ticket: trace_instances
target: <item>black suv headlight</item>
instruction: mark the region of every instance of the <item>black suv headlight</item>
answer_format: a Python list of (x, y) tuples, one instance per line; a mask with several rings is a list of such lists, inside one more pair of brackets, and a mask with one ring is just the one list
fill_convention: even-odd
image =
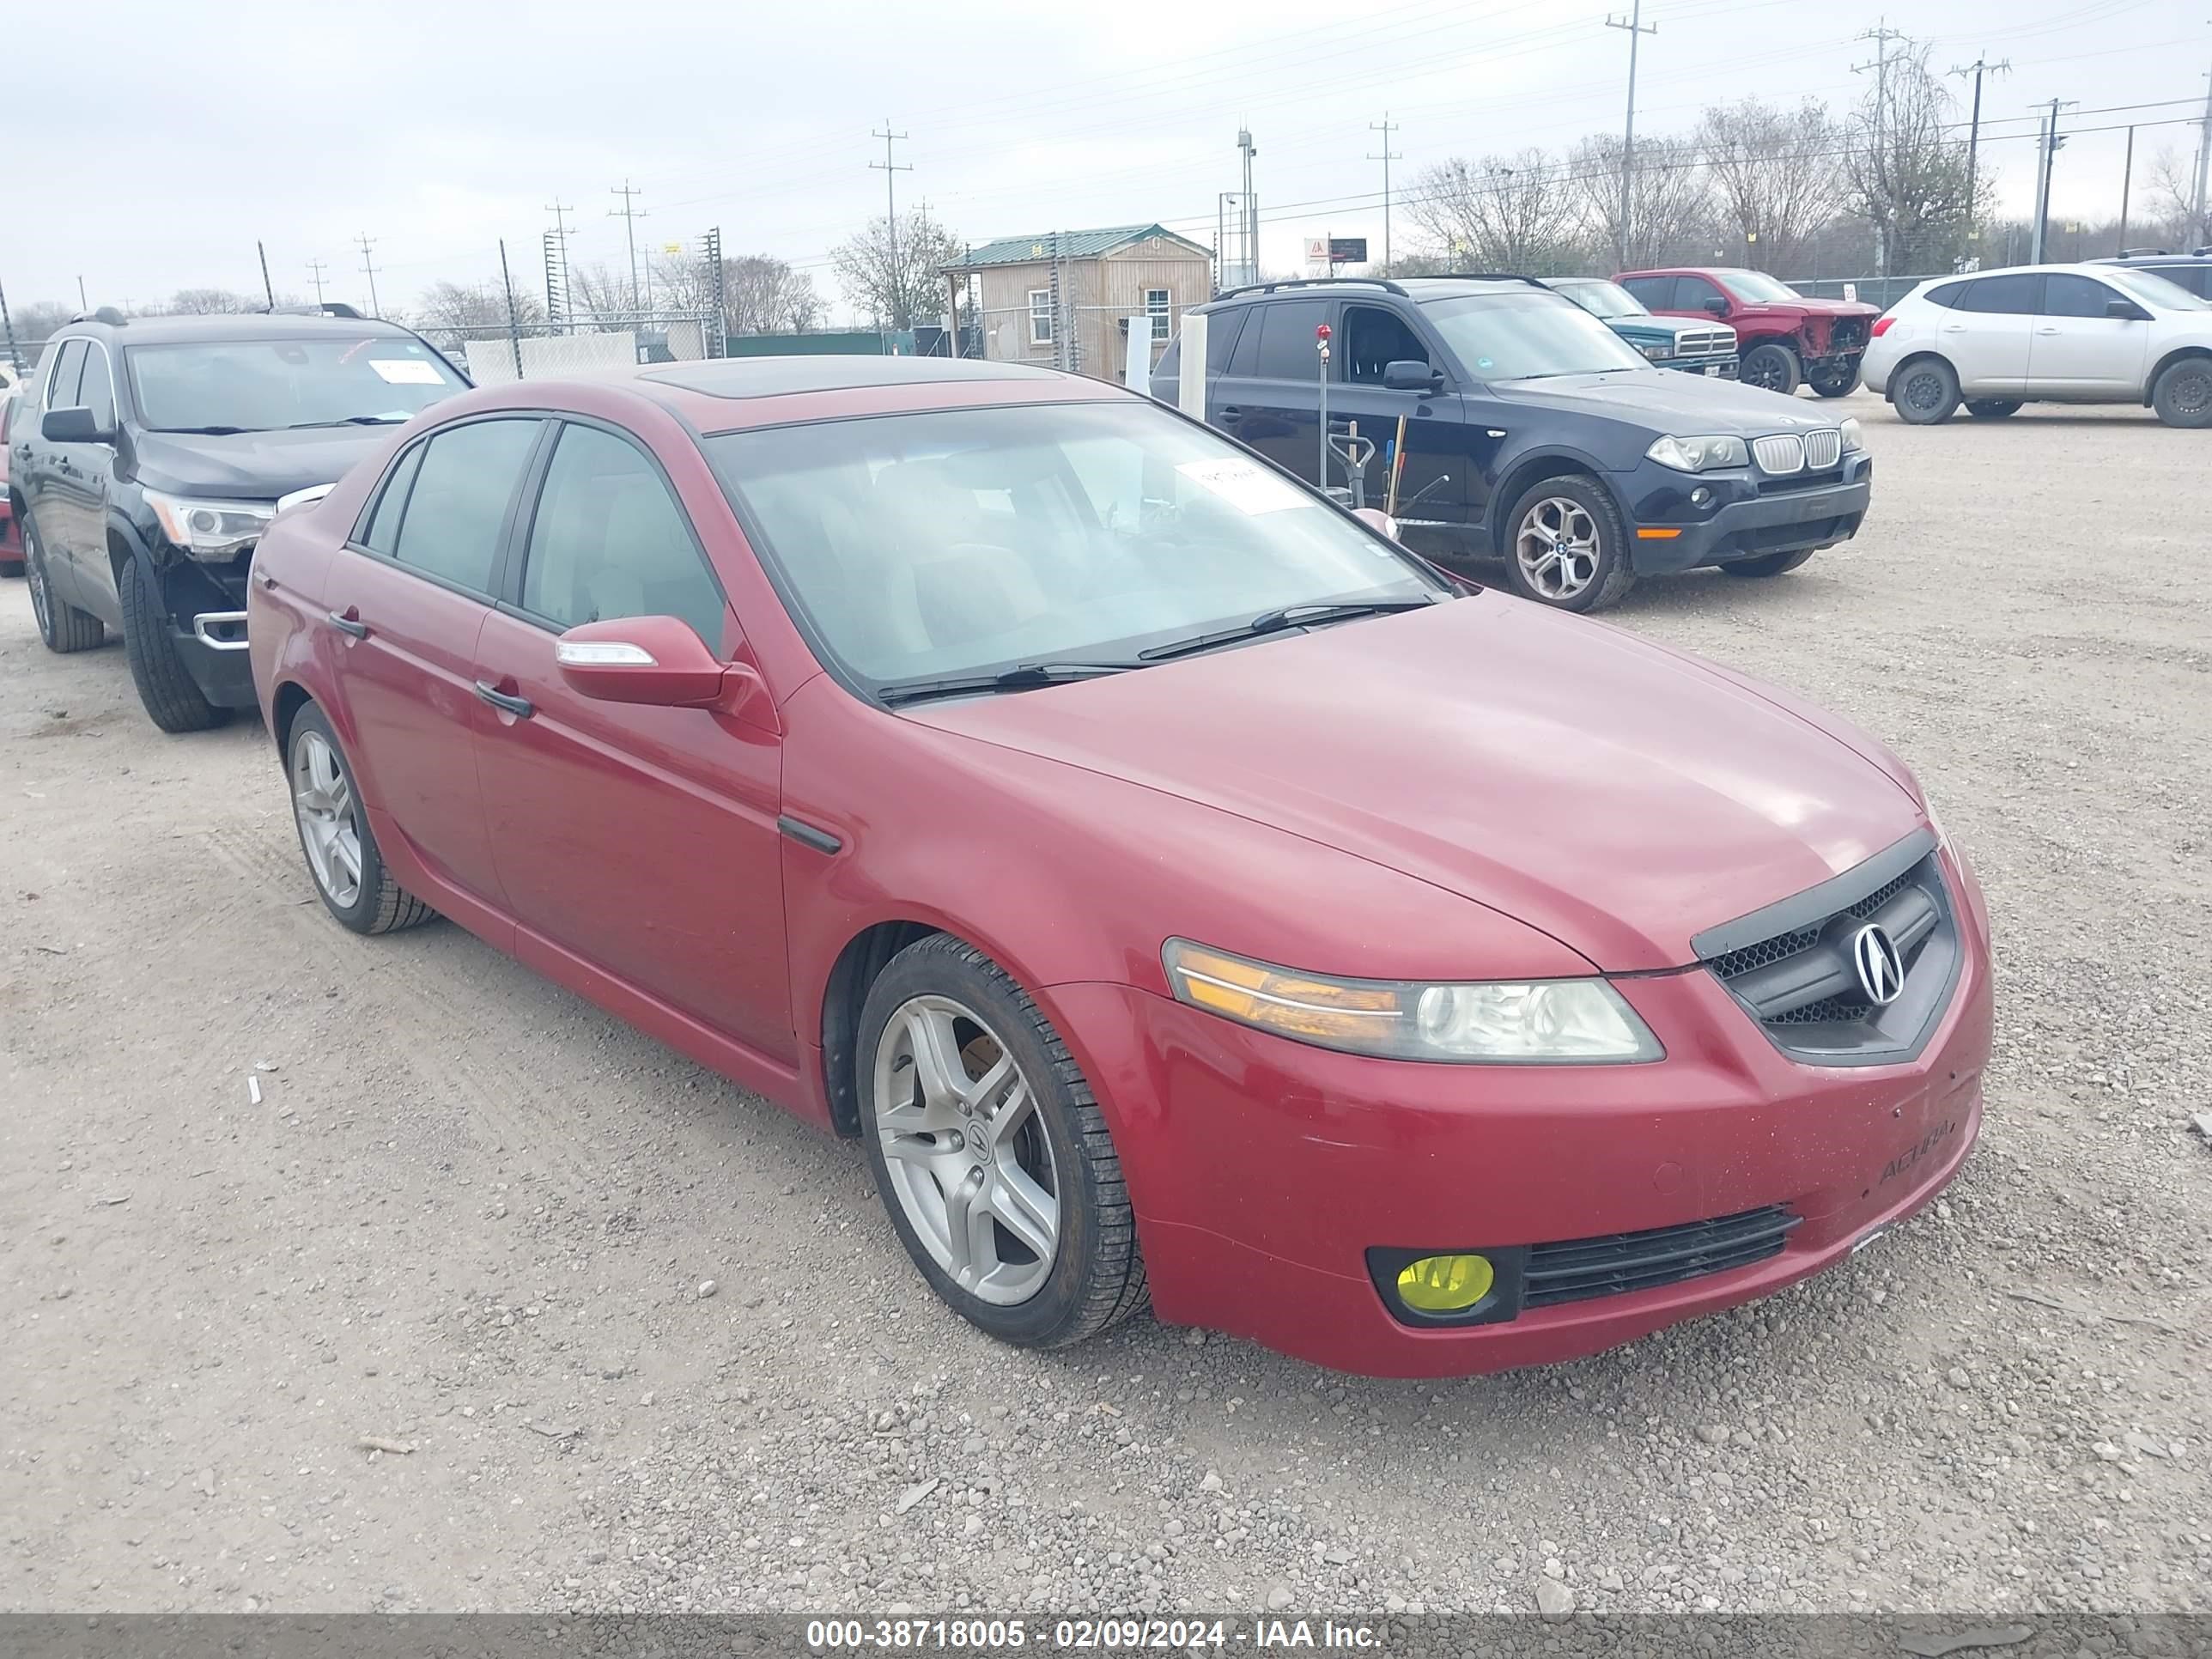
[(226, 562), (254, 544), (276, 514), (276, 503), (180, 497), (148, 489), (144, 494), (168, 541), (194, 559), (211, 562)]
[(1667, 466), (1688, 472), (1749, 465), (1749, 453), (1746, 441), (1740, 437), (1723, 435), (1692, 436), (1664, 435), (1656, 440), (1646, 451), (1647, 458)]

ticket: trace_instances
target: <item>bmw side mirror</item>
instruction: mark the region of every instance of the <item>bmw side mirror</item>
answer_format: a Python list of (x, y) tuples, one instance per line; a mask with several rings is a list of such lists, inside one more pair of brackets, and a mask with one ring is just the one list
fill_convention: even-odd
[(580, 696), (601, 702), (674, 708), (701, 708), (735, 714), (763, 688), (759, 675), (748, 665), (719, 660), (690, 625), (672, 616), (606, 619), (580, 625), (562, 634), (556, 642), (556, 659), (564, 682)]
[(1715, 317), (1723, 319), (1728, 315), (1729, 304), (1726, 299), (1719, 296), (1714, 296), (1705, 300), (1703, 308)]
[(2113, 299), (2107, 301), (2106, 314), (2108, 318), (2124, 320), (2148, 320), (2149, 313), (2142, 307), (2126, 299)]
[(1399, 360), (1388, 362), (1383, 368), (1382, 384), (1386, 390), (1416, 392), (1425, 393), (1435, 392), (1442, 384), (1442, 374), (1423, 360)]
[(94, 443), (112, 441), (113, 434), (100, 428), (90, 407), (70, 407), (45, 411), (40, 424), (40, 434), (46, 441), (56, 443)]

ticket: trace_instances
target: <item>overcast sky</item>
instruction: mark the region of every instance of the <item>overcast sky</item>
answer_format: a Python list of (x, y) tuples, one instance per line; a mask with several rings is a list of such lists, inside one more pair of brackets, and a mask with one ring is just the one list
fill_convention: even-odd
[[(366, 301), (358, 235), (372, 237), (381, 299), (402, 305), (434, 280), (495, 281), (502, 236), (520, 283), (538, 284), (548, 204), (573, 204), (572, 261), (625, 263), (615, 185), (641, 189), (641, 244), (688, 239), (719, 223), (730, 252), (769, 251), (811, 270), (843, 316), (826, 251), (884, 206), (883, 126), (899, 130), (897, 189), (968, 240), (1157, 219), (1211, 243), (1218, 192), (1237, 187), (1238, 124), (1254, 131), (1268, 264), (1291, 266), (1306, 236), (1382, 234), (1378, 123), (1389, 112), (1401, 186), (1428, 163), (1539, 144), (1557, 149), (1622, 120), (1628, 43), (1599, 0), (1209, 0), (1201, 5), (1120, 7), (971, 0), (955, 5), (537, 0), (532, 4), (104, 0), (99, 5), (9, 7), (15, 83), (0, 275), (9, 301), (75, 300), (80, 274), (91, 302), (155, 301), (183, 286), (259, 287), (253, 242), (263, 238), (278, 291), (311, 293), (307, 260), (325, 260), (329, 297)], [(2212, 55), (2212, 0), (1912, 0), (1887, 20), (1930, 44), (1936, 67), (2009, 57), (2014, 72), (1985, 87), (1984, 156), (2013, 210), (2033, 199), (2034, 101), (2074, 99), (2053, 196), (2060, 216), (2117, 212), (2124, 135), (2109, 129), (2142, 122), (2136, 181), (2163, 147), (2193, 156)], [(1875, 9), (1836, 0), (1644, 0), (1638, 131), (1686, 127), (1705, 103), (1745, 96), (1824, 99), (1838, 115), (1864, 94)]]

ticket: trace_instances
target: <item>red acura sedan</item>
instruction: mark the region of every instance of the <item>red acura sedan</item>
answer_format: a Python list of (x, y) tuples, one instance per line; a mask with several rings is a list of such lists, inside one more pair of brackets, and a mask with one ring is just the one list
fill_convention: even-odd
[(438, 404), (319, 501), (281, 513), (259, 544), (249, 592), (252, 661), (316, 889), (339, 922), (372, 934), (441, 914), (720, 1073), (866, 1148), (897, 1235), (936, 1292), (986, 1332), (1027, 1346), (1073, 1342), (1143, 1307), (1354, 1372), (1449, 1375), (1577, 1356), (1774, 1290), (1832, 1264), (1930, 1199), (1974, 1142), (1991, 1023), (1988, 918), (1976, 881), (1903, 766), (1870, 738), (1776, 690), (1602, 625), (1455, 583), (1218, 434), (1137, 394), (1033, 368), (927, 360), (812, 358), (666, 365), (616, 380), (491, 387)]

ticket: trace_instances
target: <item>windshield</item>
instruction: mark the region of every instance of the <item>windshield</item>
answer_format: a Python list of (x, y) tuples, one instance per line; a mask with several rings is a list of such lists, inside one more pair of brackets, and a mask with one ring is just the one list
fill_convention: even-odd
[(123, 354), (143, 425), (152, 430), (270, 430), (352, 422), (400, 422), (465, 386), (459, 378), (422, 342), (398, 335), (349, 338), (342, 335), (319, 338), (150, 344), (128, 347)]
[(1798, 292), (1766, 273), (1747, 270), (1723, 270), (1712, 273), (1738, 301), (1758, 303), (1795, 303), (1804, 298)]
[(1618, 284), (1607, 282), (1585, 282), (1559, 285), (1557, 289), (1587, 312), (1601, 319), (1650, 315), (1647, 308)]
[(2130, 295), (2151, 307), (2174, 311), (2212, 311), (2211, 303), (2153, 270), (2120, 268), (2101, 271)]
[(1468, 372), (1482, 380), (1502, 380), (1649, 367), (1642, 355), (1584, 310), (1546, 291), (1525, 289), (1460, 295), (1426, 301), (1422, 309)]
[(1244, 623), (1274, 608), (1346, 599), (1426, 599), (1446, 590), (1420, 563), (1214, 434), (1139, 399), (1104, 403), (980, 408), (855, 418), (720, 434), (702, 445), (799, 622), (849, 676), (873, 685), (981, 674), (1040, 662), (1135, 663), (1138, 652)]

